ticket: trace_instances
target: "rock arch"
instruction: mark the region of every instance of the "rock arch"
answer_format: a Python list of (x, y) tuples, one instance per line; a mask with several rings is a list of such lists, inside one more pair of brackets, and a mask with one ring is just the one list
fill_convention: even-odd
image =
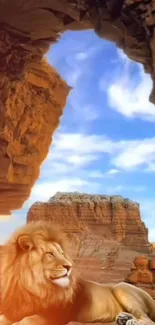
[(153, 89), (149, 99), (155, 103), (154, 86), (154, 26), (155, 22), (154, 9), (154, 1), (136, 0), (29, 0), (23, 0), (0, 0), (0, 215), (8, 215), (13, 210), (20, 208), (29, 195), (32, 187), (39, 176), (40, 167), (48, 152), (52, 139), (52, 135), (59, 123), (66, 101), (70, 89), (53, 68), (49, 66), (44, 57), (50, 46), (59, 39), (61, 33), (68, 30), (76, 30), (93, 29), (101, 37), (111, 41), (124, 50), (128, 57), (143, 64), (145, 71), (151, 75), (153, 82)]

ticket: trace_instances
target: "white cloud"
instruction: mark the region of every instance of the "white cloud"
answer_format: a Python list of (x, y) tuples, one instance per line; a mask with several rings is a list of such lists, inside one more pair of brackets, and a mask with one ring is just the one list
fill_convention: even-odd
[(81, 156), (82, 155), (77, 155), (73, 154), (75, 155), (71, 155), (66, 158), (66, 160), (70, 163), (74, 165), (76, 165), (76, 167), (80, 166), (82, 166), (80, 167), (85, 166), (98, 159), (98, 156), (93, 154), (89, 154)]
[[(106, 154), (112, 155), (118, 153), (125, 145), (124, 141), (116, 142), (104, 136), (80, 133), (62, 133), (58, 132), (54, 137), (52, 146), (47, 158), (42, 167), (42, 179), (33, 187), (29, 201), (29, 205), (36, 200), (46, 201), (58, 191), (76, 191), (74, 190), (89, 192), (93, 189), (94, 193), (100, 190), (100, 178), (107, 177), (118, 173), (118, 169), (113, 169), (103, 172), (99, 169), (96, 169), (96, 166), (92, 167), (92, 164), (100, 159), (102, 155)], [(120, 190), (120, 187), (116, 187), (116, 191)], [(90, 170), (86, 169), (90, 165)]]
[(50, 176), (50, 172), (49, 169), (51, 169), (51, 173), (58, 173), (60, 174), (67, 173), (70, 166), (66, 163), (67, 164), (58, 161), (54, 161), (53, 159), (53, 162), (51, 158), (48, 163), (48, 160), (47, 163), (44, 169), (43, 178), (45, 175), (45, 173), (48, 177)]
[(81, 76), (82, 73), (81, 69), (80, 69), (77, 67), (75, 68), (71, 71), (70, 72), (68, 76), (66, 76), (66, 79), (65, 77), (67, 83), (72, 87), (75, 87), (78, 81)]
[[(126, 54), (125, 55), (124, 51), (118, 48), (117, 49), (117, 53), (119, 57), (122, 61), (128, 65), (130, 61), (130, 60)], [(118, 60), (117, 61), (118, 63)]]
[(114, 175), (119, 173), (120, 171), (117, 169), (110, 169), (107, 173), (111, 175)]
[(113, 195), (120, 194), (118, 195), (125, 196), (126, 194), (127, 193), (137, 193), (144, 192), (146, 190), (145, 186), (141, 186), (133, 185), (135, 186), (125, 185), (115, 185), (117, 186), (106, 187), (106, 194)]
[(117, 167), (124, 169), (130, 169), (134, 168), (138, 166), (148, 165), (148, 166), (153, 162), (155, 162), (155, 138), (149, 138), (147, 139), (138, 140), (130, 141), (126, 141), (126, 145), (124, 146), (123, 150), (121, 150), (119, 154), (112, 158), (112, 163)]
[(88, 52), (80, 52), (78, 53), (77, 53), (75, 57), (77, 59), (75, 60), (82, 61), (88, 58)]
[(78, 130), (80, 129), (81, 124), (85, 123), (84, 124), (86, 128), (86, 122), (90, 123), (91, 122), (98, 119), (100, 115), (99, 109), (97, 109), (96, 105), (93, 103), (92, 102), (89, 96), (89, 93), (87, 93), (87, 96), (84, 88), (84, 84), (82, 87), (79, 81), (79, 83), (75, 88), (74, 87), (70, 93), (68, 104), (72, 107), (71, 108), (72, 119), (79, 123)]
[(91, 178), (95, 178), (97, 179), (100, 178), (98, 179), (103, 178), (105, 177), (105, 173), (103, 173), (97, 170), (94, 170), (89, 172), (89, 177)]
[[(70, 117), (79, 123), (79, 125), (86, 124), (86, 121), (90, 122), (98, 119), (99, 115), (99, 109), (97, 109), (96, 105), (92, 103), (91, 92), (87, 88), (87, 83), (85, 83), (85, 79), (88, 78), (90, 79), (90, 74), (93, 74), (91, 61), (95, 55), (101, 48), (101, 43), (92, 45), (92, 39), (85, 39), (85, 42), (82, 43), (82, 39), (76, 40), (74, 36), (71, 40), (67, 39), (67, 46), (64, 47), (62, 52), (60, 44), (56, 44), (58, 48), (60, 46), (61, 51), (57, 51), (55, 56), (52, 60), (49, 54), (49, 61), (51, 61), (51, 64), (55, 63), (62, 76), (67, 82), (73, 88), (68, 98), (68, 106), (71, 106), (70, 113)], [(61, 38), (65, 40), (65, 36)], [(63, 63), (63, 67), (61, 66)]]
[(133, 66), (133, 61), (129, 60), (122, 50), (118, 51), (119, 58), (121, 62), (123, 67), (123, 71), (120, 77), (115, 78), (109, 85), (107, 92), (109, 104), (110, 107), (128, 118), (139, 117), (146, 120), (151, 121), (155, 121), (155, 106), (149, 102), (149, 97), (152, 87), (152, 82), (151, 77), (147, 74), (145, 74), (142, 66), (137, 64), (136, 67), (138, 71), (135, 76), (130, 69), (131, 63)]
[(104, 172), (104, 173), (98, 170), (94, 170), (90, 172), (89, 173), (89, 177), (94, 178), (107, 178), (107, 177), (115, 175), (119, 173), (120, 171), (116, 169), (111, 169), (109, 170)]
[[(97, 119), (98, 119), (99, 115), (98, 111), (96, 109), (93, 105), (89, 103), (90, 104), (83, 105), (82, 108), (82, 114), (84, 119), (88, 121), (93, 121)], [(81, 107), (77, 108), (80, 109), (80, 108)]]
[[(98, 135), (79, 133), (60, 133), (60, 132), (55, 135), (51, 149), (46, 161), (46, 163), (42, 168), (42, 179), (46, 178), (54, 180), (58, 177), (71, 177), (75, 176), (83, 179), (96, 178), (96, 179), (118, 175), (122, 171), (131, 171), (134, 169), (141, 167), (141, 171), (155, 170), (152, 168), (155, 164), (155, 138), (151, 138), (130, 140), (123, 140), (115, 141), (103, 135)], [(95, 164), (102, 159), (103, 163), (105, 158), (108, 164), (108, 167), (113, 166), (113, 167), (106, 170), (106, 165), (103, 169), (101, 165), (97, 169)], [(89, 171), (86, 167), (90, 167)]]
[(152, 170), (155, 163), (155, 137), (151, 138), (140, 139), (130, 140), (123, 140), (115, 141), (103, 135), (98, 135), (79, 133), (60, 133), (56, 135), (50, 155), (51, 155), (51, 161), (54, 161), (56, 159), (60, 160), (68, 164), (76, 165), (76, 167), (81, 166), (85, 166), (93, 162), (98, 160), (102, 157), (103, 160), (106, 153), (109, 158), (111, 164), (116, 167), (109, 170), (107, 174), (118, 174), (122, 170), (129, 170), (140, 166), (146, 169)]
[(50, 181), (43, 181), (40, 183), (35, 185), (31, 193), (31, 197), (33, 201), (46, 201), (53, 195), (58, 191), (63, 192), (75, 191), (75, 190), (79, 191), (84, 187), (88, 185), (88, 182), (82, 179), (73, 177), (75, 178), (73, 178), (67, 179), (69, 178), (64, 178), (58, 179), (54, 181), (48, 180)]
[(105, 156), (107, 156), (111, 165), (114, 167), (103, 173), (110, 176), (118, 174), (122, 170), (131, 170), (140, 167), (144, 171), (155, 171), (155, 137), (142, 139), (128, 140), (120, 140), (116, 141), (103, 135), (99, 135), (80, 133), (62, 133), (58, 132), (54, 138), (53, 144), (46, 161), (46, 168), (42, 167), (42, 177), (47, 177), (49, 172), (49, 177), (57, 173), (66, 174), (69, 172), (82, 172), (87, 167), (101, 159), (104, 161)]
[(94, 56), (95, 56), (95, 54), (99, 51), (100, 51), (101, 46), (99, 45), (97, 46), (87, 45), (87, 49), (84, 51), (80, 51), (75, 55), (75, 59), (78, 61), (86, 61), (87, 58), (87, 63), (89, 64), (88, 58), (89, 59)]
[(154, 174), (155, 170), (155, 162), (148, 162), (148, 168), (147, 166), (146, 171), (151, 172), (153, 172)]
[(118, 149), (118, 147), (122, 147), (124, 143), (125, 142), (116, 142), (103, 135), (101, 137), (100, 135), (76, 133), (58, 133), (55, 138), (56, 148), (61, 151), (62, 150), (72, 150), (72, 152), (85, 154), (92, 153), (100, 153), (98, 152), (107, 153), (111, 153)]

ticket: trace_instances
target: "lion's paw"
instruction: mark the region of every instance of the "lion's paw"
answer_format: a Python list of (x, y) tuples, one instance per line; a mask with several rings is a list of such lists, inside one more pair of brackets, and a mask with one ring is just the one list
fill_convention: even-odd
[(128, 320), (127, 319), (126, 325), (138, 325), (139, 324), (137, 320), (133, 318)]
[(121, 313), (116, 317), (116, 321), (117, 325), (136, 325), (138, 324), (136, 320), (132, 314), (124, 312)]

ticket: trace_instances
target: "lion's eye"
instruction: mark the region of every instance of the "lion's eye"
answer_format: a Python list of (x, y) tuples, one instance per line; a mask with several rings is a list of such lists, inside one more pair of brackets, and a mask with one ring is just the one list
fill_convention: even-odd
[(53, 252), (48, 252), (46, 253), (50, 256), (54, 256)]

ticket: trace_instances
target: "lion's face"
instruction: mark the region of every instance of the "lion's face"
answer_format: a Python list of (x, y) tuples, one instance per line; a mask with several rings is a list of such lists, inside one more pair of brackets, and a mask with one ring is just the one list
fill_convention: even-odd
[(26, 261), (27, 259), (27, 269), (29, 266), (29, 271), (32, 275), (32, 281), (50, 286), (50, 284), (61, 287), (65, 288), (69, 287), (71, 279), (72, 271), (72, 264), (71, 260), (67, 255), (61, 245), (56, 242), (52, 241), (46, 241), (40, 236), (34, 237), (32, 242), (29, 236), (20, 236), (18, 240), (19, 245), (22, 251), (21, 254), (22, 254), (21, 258)]
[(71, 260), (67, 257), (65, 253), (59, 244), (54, 242), (53, 243), (51, 242), (52, 243), (47, 243), (44, 245), (44, 249), (42, 253), (42, 262), (43, 272), (45, 279), (53, 284), (60, 286), (65, 287), (69, 286), (70, 282), (70, 279), (72, 271), (72, 265)]

